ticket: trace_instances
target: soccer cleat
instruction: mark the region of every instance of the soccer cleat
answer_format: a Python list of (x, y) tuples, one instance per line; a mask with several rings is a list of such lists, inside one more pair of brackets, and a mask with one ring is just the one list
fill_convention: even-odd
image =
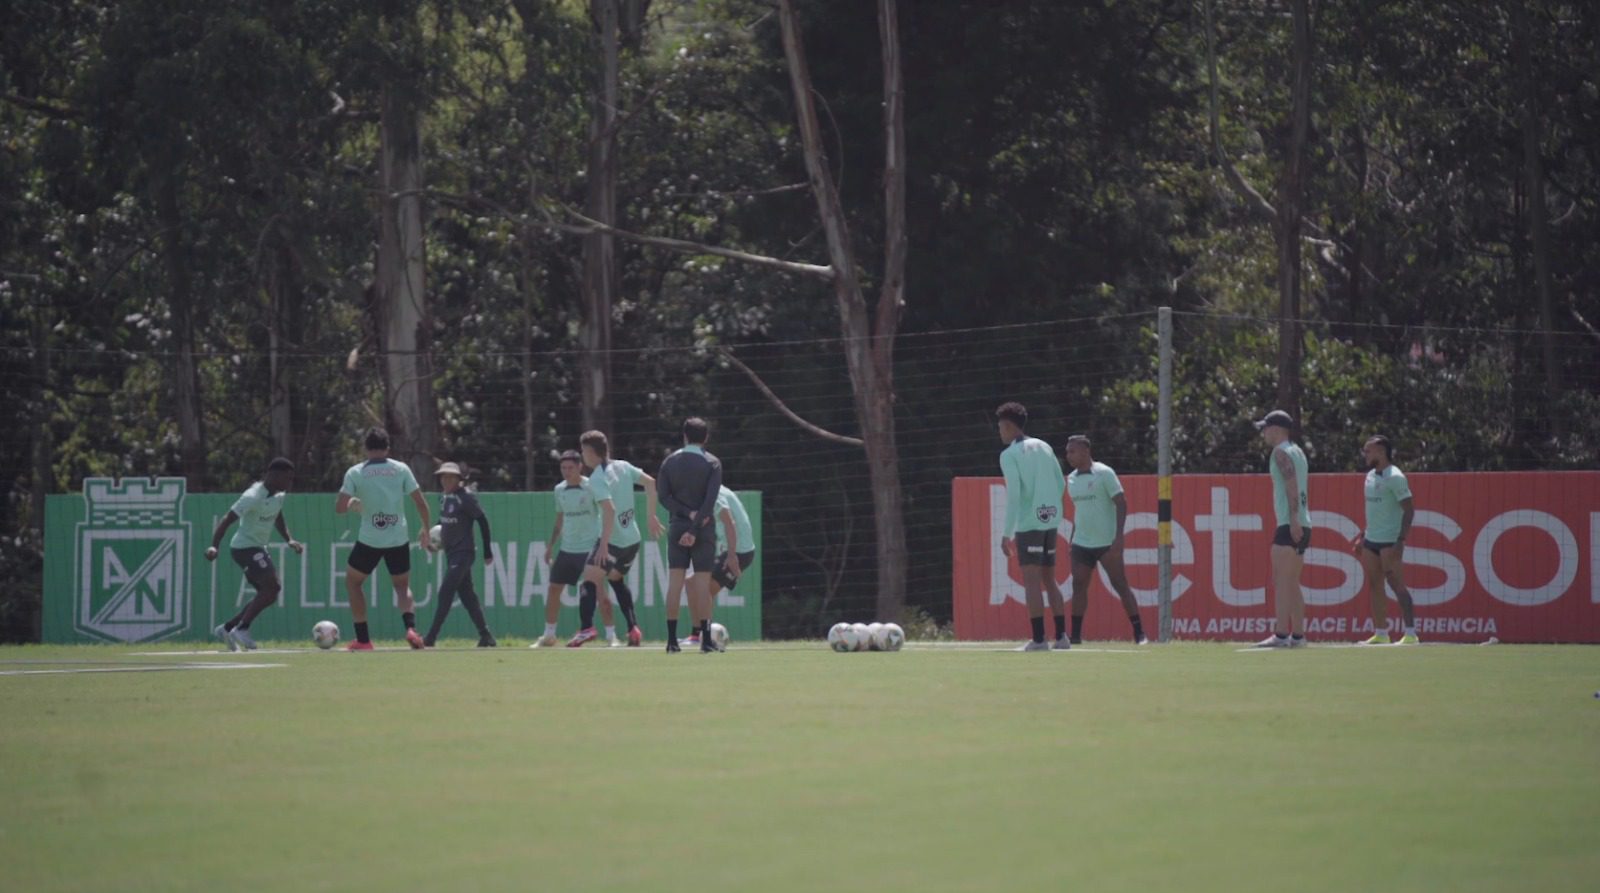
[(678, 642), (675, 638), (669, 637), (666, 643), (666, 653), (680, 653), (681, 649)]
[(1420, 644), (1420, 638), (1414, 633), (1406, 633), (1408, 634), (1403, 634), (1396, 644), (1403, 645), (1416, 645)]
[(1151, 643), (1147, 636), (1141, 634), (1136, 638), (1134, 643), (1137, 645), (1147, 645)]
[(1286, 648), (1290, 647), (1290, 639), (1286, 636), (1279, 637), (1275, 634), (1257, 643), (1254, 647), (1261, 648)]
[(1377, 631), (1369, 638), (1356, 643), (1360, 645), (1387, 645), (1392, 643), (1390, 635), (1387, 631)]
[(551, 648), (556, 647), (558, 643), (555, 635), (548, 634), (541, 637), (533, 644), (528, 647), (533, 648)]
[(1021, 652), (1039, 652), (1052, 650), (1051, 644), (1041, 641), (1037, 642), (1033, 641), (1029, 642), (1014, 650)]
[(1081, 636), (1074, 636), (1069, 639), (1071, 645), (1081, 645), (1083, 642)]
[(579, 631), (566, 645), (570, 648), (578, 648), (591, 641), (595, 640), (598, 636), (597, 632), (592, 626)]
[(1072, 646), (1069, 638), (1064, 636), (1055, 640), (1051, 645), (1051, 650), (1070, 650)]
[(425, 643), (421, 635), (416, 632), (415, 629), (407, 629), (405, 639), (412, 649), (417, 650), (422, 650), (428, 647)]
[(1289, 648), (1300, 648), (1305, 647), (1309, 644), (1307, 640), (1304, 636), (1292, 636), (1289, 641)]
[(617, 637), (613, 636), (611, 637), (607, 637), (606, 642), (606, 648), (618, 648), (623, 647), (622, 641)]
[(428, 649), (432, 649), (436, 647), (436, 641), (438, 640), (425, 636), (423, 640), (424, 647)]
[(226, 646), (230, 652), (236, 652), (240, 650), (239, 646), (233, 639), (230, 633), (225, 627), (225, 625), (218, 625), (213, 630), (214, 635)]
[(248, 651), (258, 650), (258, 646), (249, 631), (241, 627), (237, 627), (230, 634), (236, 650), (242, 649)]
[(352, 652), (363, 651), (374, 651), (374, 646), (369, 642), (354, 641), (347, 646), (347, 650)]
[(717, 645), (713, 637), (709, 636), (701, 637), (700, 646), (701, 653), (716, 653), (722, 651)]
[(700, 637), (698, 633), (695, 633), (681, 640), (681, 645), (688, 647), (698, 647), (700, 644)]
[(486, 633), (481, 635), (476, 647), (481, 648), (493, 648), (497, 647), (497, 641), (491, 634)]
[(640, 647), (642, 640), (642, 631), (636, 626), (630, 628), (627, 634), (627, 643), (628, 647)]

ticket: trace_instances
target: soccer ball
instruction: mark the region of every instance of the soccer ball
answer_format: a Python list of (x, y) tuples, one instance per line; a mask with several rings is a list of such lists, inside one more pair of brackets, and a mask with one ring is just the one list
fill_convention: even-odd
[(429, 532), (432, 550), (438, 552), (442, 547), (442, 525), (434, 525)]
[(882, 638), (884, 626), (881, 622), (874, 622), (867, 625), (868, 639), (868, 650), (873, 651), (877, 651), (884, 650), (882, 646), (883, 642)]
[(892, 623), (882, 624), (882, 630), (880, 634), (880, 650), (892, 652), (900, 650), (905, 642), (905, 632), (898, 624)]
[(714, 644), (719, 651), (725, 651), (729, 640), (729, 634), (725, 626), (719, 623), (713, 622), (710, 626), (710, 633)]
[(853, 650), (846, 640), (851, 624), (841, 622), (833, 625), (827, 635), (827, 642), (833, 651), (842, 653)]
[(325, 650), (333, 648), (340, 639), (340, 630), (338, 625), (331, 621), (324, 620), (315, 624), (312, 631), (312, 639), (318, 647)]
[(866, 624), (858, 623), (852, 623), (846, 637), (846, 641), (850, 646), (848, 650), (855, 652), (866, 651), (870, 645), (870, 633)]

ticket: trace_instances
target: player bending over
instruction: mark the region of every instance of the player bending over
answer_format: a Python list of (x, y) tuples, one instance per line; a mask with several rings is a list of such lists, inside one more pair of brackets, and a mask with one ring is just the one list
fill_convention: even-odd
[[(1027, 410), (1021, 403), (1007, 402), (995, 410), (1000, 440), (1008, 445), (999, 458), (1006, 485), (1007, 510), (1005, 529), (1000, 548), (1007, 557), (1015, 556), (1022, 572), (1032, 637), (1019, 651), (1048, 651), (1052, 646), (1045, 641), (1043, 588), (1045, 576), (1054, 576), (1057, 530), (1061, 518), (1065, 481), (1059, 464), (1049, 443), (1026, 436)], [(1058, 634), (1057, 649), (1071, 647)], [(1063, 624), (1057, 621), (1058, 632)]]
[(276, 569), (266, 549), (275, 528), (296, 554), (303, 554), (304, 546), (290, 536), (281, 512), (288, 492), (292, 488), (295, 466), (288, 458), (278, 457), (270, 462), (262, 478), (246, 489), (215, 527), (211, 546), (204, 551), (207, 561), (215, 561), (223, 535), (236, 520), (241, 525), (230, 541), (230, 554), (256, 592), (255, 597), (230, 619), (212, 631), (231, 651), (254, 650), (258, 647), (249, 630), (254, 619), (277, 600), (282, 589)]
[(1392, 445), (1387, 437), (1378, 434), (1367, 441), (1363, 451), (1370, 468), (1364, 482), (1365, 502), (1365, 529), (1354, 545), (1368, 581), (1375, 633), (1361, 644), (1372, 645), (1391, 644), (1388, 628), (1385, 583), (1394, 591), (1402, 612), (1403, 632), (1398, 644), (1417, 644), (1413, 599), (1403, 580), (1404, 547), (1414, 518), (1413, 498), (1405, 475), (1392, 461)]
[[(748, 569), (755, 559), (755, 545), (752, 526), (746, 509), (736, 493), (727, 487), (721, 486), (716, 505), (717, 518), (721, 522), (717, 527), (717, 554), (711, 575), (709, 594), (713, 604), (722, 590), (733, 591), (744, 571)], [(697, 647), (701, 641), (697, 630), (683, 644)]]
[[(646, 513), (652, 538), (660, 537), (662, 529), (657, 513), (657, 491), (655, 479), (624, 459), (610, 459), (608, 439), (603, 432), (592, 430), (581, 435), (580, 444), (583, 463), (594, 471), (589, 476), (592, 489), (611, 501), (615, 514), (614, 529), (603, 565), (607, 580), (627, 623), (627, 643), (629, 647), (638, 647), (642, 640), (632, 593), (626, 582), (626, 576), (638, 555), (642, 540), (635, 512), (635, 485), (642, 485), (647, 497)], [(602, 619), (608, 630), (612, 628), (610, 597), (601, 599)], [(594, 610), (593, 600), (580, 600), (580, 615), (592, 618)]]
[(709, 630), (711, 613), (710, 572), (715, 556), (714, 509), (721, 488), (722, 470), (717, 458), (705, 450), (710, 428), (703, 419), (692, 417), (684, 422), (682, 428), (684, 447), (664, 460), (656, 477), (660, 503), (669, 511), (668, 552), (667, 653), (680, 652), (677, 630), (678, 617), (687, 575), (691, 618), (700, 636), (702, 653), (718, 651)]
[(1292, 439), (1294, 421), (1288, 413), (1275, 409), (1255, 424), (1264, 439), (1272, 448), (1269, 469), (1273, 487), (1276, 527), (1271, 551), (1276, 619), (1274, 635), (1258, 643), (1258, 647), (1300, 647), (1305, 645), (1305, 605), (1300, 579), (1305, 553), (1312, 537), (1307, 499), (1307, 460), (1303, 451)]
[(446, 575), (439, 591), (437, 608), (423, 643), (428, 647), (433, 647), (457, 596), (478, 631), (480, 648), (495, 648), (497, 643), (486, 623), (481, 604), (473, 586), (472, 569), (476, 559), (471, 527), (475, 521), (482, 537), (485, 566), (493, 563), (492, 541), (488, 520), (475, 495), (464, 486), (462, 471), (456, 463), (446, 462), (434, 473), (442, 487), (440, 523), (442, 542), (434, 545), (444, 551), (447, 564)]

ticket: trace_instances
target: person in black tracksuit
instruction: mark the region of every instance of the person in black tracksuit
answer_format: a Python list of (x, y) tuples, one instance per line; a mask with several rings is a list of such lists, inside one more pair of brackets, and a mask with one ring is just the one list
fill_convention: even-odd
[(685, 447), (664, 459), (657, 476), (657, 490), (660, 504), (670, 513), (667, 544), (669, 575), (667, 613), (667, 652), (678, 652), (677, 621), (684, 584), (687, 575), (691, 617), (700, 636), (702, 652), (718, 651), (710, 634), (711, 600), (709, 586), (716, 548), (715, 507), (721, 486), (722, 472), (719, 460), (703, 448), (710, 434), (707, 423), (698, 417), (685, 420), (682, 429)]
[(433, 647), (454, 601), (458, 596), (477, 629), (479, 636), (478, 647), (496, 647), (496, 641), (487, 626), (480, 602), (473, 586), (472, 571), (476, 556), (470, 528), (475, 521), (482, 537), (485, 565), (492, 563), (493, 556), (489, 523), (475, 495), (462, 486), (462, 472), (455, 463), (443, 463), (436, 473), (444, 492), (441, 498), (441, 543), (436, 546), (445, 552), (447, 564), (446, 576), (440, 588), (438, 607), (424, 642), (427, 647)]

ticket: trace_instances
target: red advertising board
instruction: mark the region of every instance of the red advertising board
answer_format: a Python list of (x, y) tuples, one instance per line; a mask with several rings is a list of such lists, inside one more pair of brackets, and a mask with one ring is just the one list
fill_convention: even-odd
[[(1420, 635), (1424, 641), (1600, 643), (1600, 471), (1409, 474), (1417, 514), (1406, 549), (1405, 579), (1415, 601)], [(1270, 480), (1264, 475), (1178, 475), (1173, 482), (1173, 609), (1176, 638), (1255, 641), (1272, 631), (1269, 550), (1274, 525)], [(1001, 478), (959, 478), (953, 484), (954, 618), (957, 637), (966, 640), (1017, 639), (1028, 630), (1020, 572), (1001, 552), (1006, 496)], [(1308, 492), (1314, 535), (1302, 577), (1310, 639), (1353, 642), (1373, 632), (1365, 576), (1351, 545), (1364, 523), (1363, 474), (1311, 474)], [(1125, 559), (1147, 630), (1154, 634), (1157, 610), (1157, 477), (1123, 476), (1129, 506)], [(1130, 630), (1102, 570), (1092, 583), (1085, 635), (1092, 638), (1124, 638)], [(1070, 599), (1068, 550), (1073, 512), (1069, 500), (1060, 531), (1056, 576)], [(1389, 623), (1398, 630), (1399, 610), (1390, 593)]]

